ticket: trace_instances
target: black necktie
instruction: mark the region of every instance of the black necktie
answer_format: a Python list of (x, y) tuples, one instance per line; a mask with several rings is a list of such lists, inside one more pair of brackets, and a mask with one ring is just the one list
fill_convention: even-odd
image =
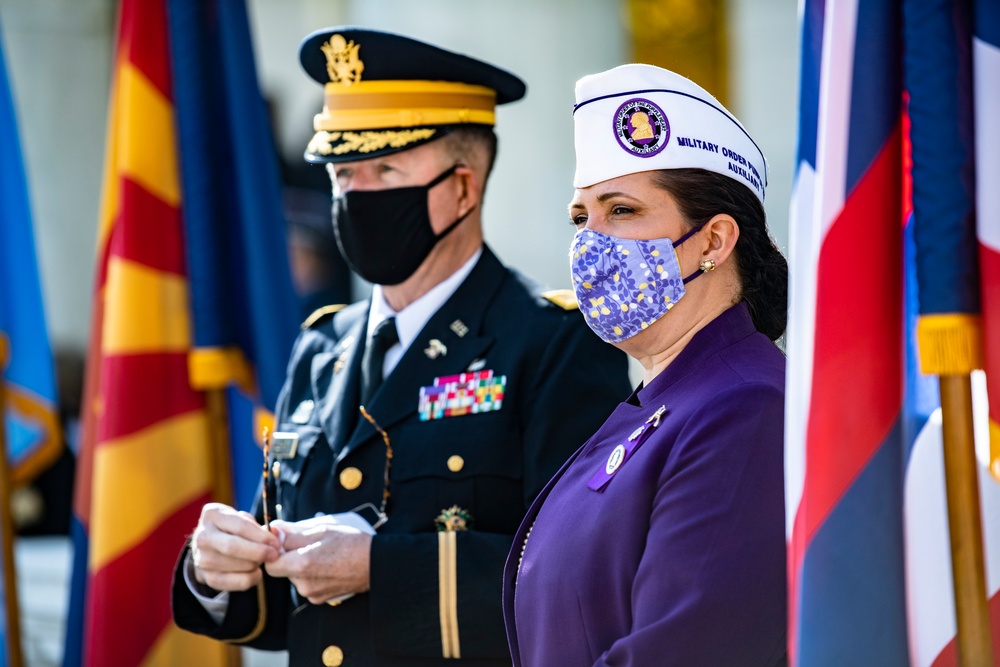
[(387, 317), (375, 327), (371, 340), (364, 353), (362, 362), (361, 405), (367, 405), (382, 381), (382, 370), (386, 352), (399, 341), (394, 317)]

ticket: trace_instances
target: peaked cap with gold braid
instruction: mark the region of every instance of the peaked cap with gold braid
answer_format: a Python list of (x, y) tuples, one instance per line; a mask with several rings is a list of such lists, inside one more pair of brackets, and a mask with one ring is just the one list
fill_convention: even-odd
[(322, 112), (314, 117), (315, 134), (304, 154), (308, 162), (339, 162), (371, 158), (415, 147), (443, 136), (458, 126), (470, 124), (494, 126), (495, 106), (521, 99), (527, 90), (524, 82), (513, 74), (490, 64), (401, 35), (351, 26), (337, 26), (316, 31), (305, 38), (300, 48), (300, 62), (309, 75), (325, 87), (325, 100)]

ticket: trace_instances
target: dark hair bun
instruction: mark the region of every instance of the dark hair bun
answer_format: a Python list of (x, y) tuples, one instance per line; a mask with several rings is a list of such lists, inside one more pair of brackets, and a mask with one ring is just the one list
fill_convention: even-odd
[(756, 329), (775, 341), (784, 333), (787, 323), (788, 263), (768, 233), (765, 214), (762, 204), (748, 187), (728, 177), (702, 169), (672, 169), (655, 172), (655, 179), (658, 185), (673, 195), (682, 213), (692, 226), (704, 223), (719, 214), (730, 214), (739, 224), (740, 235), (734, 250), (742, 285), (742, 298), (747, 304)]

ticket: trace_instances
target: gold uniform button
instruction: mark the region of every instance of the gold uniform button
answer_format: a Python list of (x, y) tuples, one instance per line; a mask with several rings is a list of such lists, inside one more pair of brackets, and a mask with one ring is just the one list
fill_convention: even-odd
[(339, 479), (342, 487), (348, 490), (353, 490), (358, 488), (361, 484), (363, 478), (363, 474), (358, 468), (352, 467), (348, 467), (340, 472)]
[(464, 466), (464, 460), (461, 456), (453, 455), (447, 461), (447, 466), (449, 470), (456, 473), (462, 470)]
[(343, 662), (343, 652), (341, 648), (335, 645), (330, 645), (322, 652), (322, 663), (327, 667), (339, 667)]

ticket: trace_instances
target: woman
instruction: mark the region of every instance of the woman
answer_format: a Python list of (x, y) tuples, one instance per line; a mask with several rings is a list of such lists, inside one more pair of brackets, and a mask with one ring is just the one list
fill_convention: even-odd
[[(570, 252), (574, 287), (586, 320), (600, 337), (638, 359), (645, 371), (642, 384), (566, 464), (541, 493), (523, 522), (505, 571), (504, 608), (514, 664), (528, 667), (592, 665), (769, 666), (786, 664), (786, 600), (783, 475), (784, 356), (773, 343), (785, 329), (787, 265), (767, 233), (763, 207), (766, 172), (765, 158), (738, 121), (702, 88), (674, 73), (647, 65), (627, 65), (579, 80), (574, 115), (577, 167), (570, 217), (577, 230)], [(575, 398), (586, 409), (586, 387)]]

